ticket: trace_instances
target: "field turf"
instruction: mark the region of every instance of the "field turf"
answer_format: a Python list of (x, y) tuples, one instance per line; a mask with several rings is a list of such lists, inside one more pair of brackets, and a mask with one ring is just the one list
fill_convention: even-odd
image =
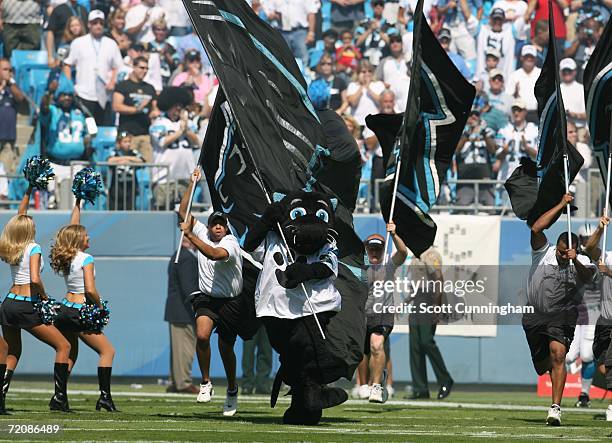
[[(208, 404), (197, 404), (193, 395), (165, 394), (163, 387), (146, 385), (141, 389), (135, 389), (129, 385), (115, 385), (113, 397), (121, 413), (96, 412), (94, 408), (97, 397), (96, 386), (90, 383), (71, 383), (69, 392), (70, 404), (75, 413), (49, 413), (47, 405), (52, 392), (50, 383), (16, 381), (12, 385), (7, 400), (10, 416), (0, 416), (0, 441), (213, 441), (217, 442), (266, 441), (360, 442), (365, 441), (386, 442), (455, 442), (492, 440), (499, 441), (612, 441), (612, 423), (605, 421), (604, 410), (608, 403), (595, 399), (591, 409), (574, 409), (569, 401), (565, 404), (562, 428), (552, 428), (545, 426), (547, 400), (526, 392), (466, 392), (458, 388), (447, 401), (408, 401), (403, 393), (383, 405), (370, 404), (365, 401), (351, 400), (343, 405), (326, 411), (320, 424), (315, 427), (283, 426), (280, 418), (288, 403), (288, 398), (281, 398), (275, 409), (269, 408), (269, 398), (262, 396), (240, 396), (237, 416), (226, 418), (221, 415), (224, 389), (218, 385), (213, 401)], [(63, 427), (59, 433), (19, 434), (9, 433), (10, 426), (57, 424)]]

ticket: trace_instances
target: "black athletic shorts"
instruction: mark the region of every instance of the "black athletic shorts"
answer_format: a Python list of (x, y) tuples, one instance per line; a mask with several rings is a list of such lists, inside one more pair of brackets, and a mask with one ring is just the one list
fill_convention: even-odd
[(0, 324), (9, 327), (13, 327), (27, 330), (43, 324), (43, 323), (39, 314), (35, 309), (31, 301), (26, 301), (9, 298), (5, 298), (3, 302), (0, 305)]
[(370, 342), (372, 334), (379, 334), (383, 336), (386, 344), (388, 338), (393, 329), (393, 325), (377, 325), (375, 326), (367, 326), (364, 347), (364, 354), (369, 356), (370, 352)]
[(250, 304), (247, 295), (241, 295), (231, 298), (222, 298), (212, 297), (203, 293), (194, 294), (192, 304), (196, 319), (201, 316), (209, 317), (214, 323), (215, 331), (223, 341), (230, 344), (234, 343), (238, 334), (245, 340), (247, 340), (253, 337), (258, 328), (258, 324), (256, 320), (254, 308), (254, 299)]
[(84, 332), (97, 334), (101, 332), (93, 330), (81, 321), (81, 314), (79, 309), (62, 304), (59, 309), (57, 318), (55, 319), (54, 324), (60, 331), (77, 332), (77, 333)]
[(612, 321), (604, 319), (600, 316), (597, 322), (594, 336), (593, 349), (593, 353), (598, 366), (604, 364), (607, 366), (612, 366), (612, 360), (607, 365), (606, 362), (607, 358), (612, 359)]
[(538, 375), (542, 375), (548, 371), (541, 368), (538, 364), (548, 359), (550, 355), (549, 345), (551, 341), (556, 341), (564, 345), (568, 351), (573, 340), (578, 315), (577, 309), (570, 309), (562, 312), (548, 314), (524, 314), (522, 322), (525, 333), (530, 350), (533, 363)]

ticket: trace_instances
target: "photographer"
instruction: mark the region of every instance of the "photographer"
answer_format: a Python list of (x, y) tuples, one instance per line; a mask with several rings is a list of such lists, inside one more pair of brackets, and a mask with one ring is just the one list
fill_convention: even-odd
[(399, 35), (398, 31), (383, 17), (384, 6), (385, 4), (384, 0), (372, 0), (373, 18), (362, 21), (355, 30), (355, 45), (358, 46), (364, 57), (368, 59), (374, 66), (378, 66), (381, 59), (389, 54), (389, 44), (390, 46), (389, 36), (395, 34)]
[(603, 24), (599, 15), (587, 14), (579, 18), (577, 37), (565, 51), (565, 57), (573, 59), (577, 65), (577, 81), (582, 83), (583, 72), (594, 49), (603, 31)]
[(13, 69), (8, 59), (0, 58), (0, 161), (4, 166), (5, 173), (10, 175), (15, 173), (19, 160), (18, 150), (15, 144), (17, 136), (17, 105), (26, 98), (13, 77)]
[[(488, 179), (492, 178), (492, 171), (491, 156), (495, 154), (496, 148), (493, 132), (480, 117), (480, 111), (473, 109), (468, 118), (466, 127), (458, 144), (456, 154), (458, 180)], [(473, 184), (457, 184), (457, 206), (467, 206), (475, 203), (475, 188)], [(494, 202), (493, 191), (493, 185), (479, 185), (479, 203), (486, 206), (492, 206)]]

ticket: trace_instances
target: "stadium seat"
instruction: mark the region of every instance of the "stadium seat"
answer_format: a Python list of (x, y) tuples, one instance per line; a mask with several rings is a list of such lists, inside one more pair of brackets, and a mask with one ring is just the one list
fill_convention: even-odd
[(95, 150), (95, 161), (99, 162), (103, 162), (107, 160), (109, 151), (114, 147), (116, 143), (117, 133), (117, 127), (98, 127), (98, 132), (96, 136), (92, 142), (92, 146)]
[(19, 82), (21, 70), (29, 66), (43, 67), (47, 67), (48, 62), (47, 53), (46, 51), (17, 50), (13, 50), (11, 56), (11, 64), (15, 72), (15, 79)]

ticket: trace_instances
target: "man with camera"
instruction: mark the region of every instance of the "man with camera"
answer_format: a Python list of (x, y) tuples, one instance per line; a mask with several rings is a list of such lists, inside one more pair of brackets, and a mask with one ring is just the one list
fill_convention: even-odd
[(16, 131), (17, 125), (17, 105), (24, 100), (25, 96), (16, 83), (13, 77), (13, 70), (9, 60), (2, 58), (0, 61), (0, 163), (4, 164), (4, 169), (7, 174), (14, 174), (19, 160), (18, 150), (15, 145), (17, 135)]

